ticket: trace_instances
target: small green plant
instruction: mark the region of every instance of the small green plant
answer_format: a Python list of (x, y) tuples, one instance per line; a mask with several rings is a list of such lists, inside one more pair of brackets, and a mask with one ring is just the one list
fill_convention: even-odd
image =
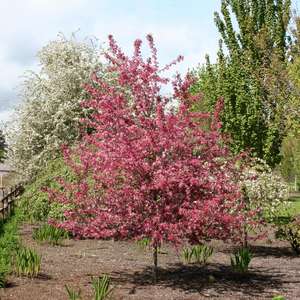
[(4, 288), (6, 284), (6, 274), (7, 276), (6, 270), (4, 270), (0, 269), (0, 288)]
[(271, 299), (274, 300), (283, 300), (287, 299), (283, 296), (279, 295), (277, 296), (275, 296)]
[(66, 285), (65, 284), (65, 288), (68, 294), (69, 300), (80, 300), (81, 298), (81, 292), (80, 288), (78, 292), (77, 292)]
[(276, 230), (276, 235), (275, 235), (277, 239), (286, 240), (290, 243), (292, 248), (297, 255), (300, 255), (300, 216), (296, 216), (296, 217), (291, 219), (290, 221), (285, 224), (279, 225), (277, 232)]
[(141, 239), (136, 242), (140, 249), (145, 250), (150, 247), (150, 242), (151, 242), (150, 238), (146, 238), (148, 237)]
[(199, 244), (192, 247), (193, 256), (196, 263), (201, 264), (206, 264), (208, 259), (212, 256), (213, 252), (213, 248), (209, 246), (203, 244)]
[(193, 262), (199, 264), (206, 264), (208, 260), (211, 256), (213, 253), (213, 248), (209, 246), (203, 244), (199, 244), (199, 245), (192, 246), (191, 248), (186, 248), (188, 247), (183, 248), (182, 252), (182, 256), (185, 262), (185, 263), (189, 264)]
[(41, 256), (37, 254), (34, 250), (27, 248), (23, 247), (25, 248), (22, 248), (18, 251), (17, 252), (15, 260), (15, 270), (17, 275), (20, 276), (26, 276), (31, 278), (37, 276), (40, 270), (41, 264)]
[(193, 254), (192, 249), (191, 249), (187, 247), (186, 247), (184, 248), (183, 248), (182, 252), (182, 256), (185, 263), (190, 264), (192, 262)]
[(92, 280), (92, 284), (94, 291), (94, 300), (103, 300), (108, 298), (112, 291), (112, 288), (110, 288), (110, 278), (106, 275), (104, 275), (104, 276), (96, 278)]
[(48, 224), (45, 224), (40, 227), (34, 230), (33, 233), (33, 239), (40, 242), (47, 242), (52, 245), (60, 245), (63, 239), (65, 239), (69, 237), (68, 233), (64, 230), (53, 226)]
[(249, 249), (247, 248), (240, 248), (231, 258), (231, 265), (234, 270), (242, 273), (246, 273), (248, 271), (249, 265), (251, 261), (252, 257), (252, 255)]

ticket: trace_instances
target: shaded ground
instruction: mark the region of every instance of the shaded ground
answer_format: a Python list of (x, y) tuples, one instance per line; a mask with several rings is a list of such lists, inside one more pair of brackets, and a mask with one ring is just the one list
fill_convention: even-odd
[(159, 256), (160, 272), (159, 284), (153, 286), (151, 278), (152, 257), (150, 252), (141, 250), (136, 244), (128, 242), (98, 241), (92, 240), (66, 241), (64, 246), (37, 245), (31, 238), (32, 226), (24, 226), (22, 230), (22, 237), (26, 245), (33, 247), (42, 255), (42, 268), (41, 275), (36, 279), (17, 278), (12, 275), (9, 279), (9, 286), (4, 290), (0, 290), (0, 299), (45, 300), (68, 300), (64, 285), (71, 286), (77, 290), (81, 288), (84, 300), (92, 299), (91, 278), (105, 273), (111, 277), (114, 288), (113, 299), (161, 299), (165, 300), (222, 299), (271, 299), (276, 295), (282, 295), (291, 300), (300, 299), (300, 257), (295, 257), (289, 248), (288, 244), (283, 242), (256, 242), (252, 248), (255, 256), (252, 261), (249, 275), (242, 276), (233, 272), (230, 267), (230, 254), (233, 248), (220, 242), (214, 242), (215, 252), (209, 263), (206, 267), (198, 267), (194, 265), (186, 266), (181, 263), (177, 253), (171, 248), (165, 246)]

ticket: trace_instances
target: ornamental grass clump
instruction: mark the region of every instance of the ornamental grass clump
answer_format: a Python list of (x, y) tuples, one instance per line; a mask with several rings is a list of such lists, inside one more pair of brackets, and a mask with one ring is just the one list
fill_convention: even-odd
[(31, 248), (26, 248), (24, 247), (19, 250), (16, 254), (15, 261), (15, 271), (18, 277), (19, 276), (24, 276), (32, 278), (37, 276), (40, 270), (41, 264), (41, 256), (36, 253), (35, 250), (29, 249)]
[(48, 224), (45, 224), (40, 227), (34, 230), (32, 235), (33, 239), (39, 242), (46, 242), (50, 244), (51, 245), (60, 245), (64, 239), (68, 239), (69, 235), (65, 230), (58, 228)]
[(182, 255), (184, 262), (188, 264), (192, 263), (201, 264), (203, 265), (207, 263), (208, 259), (212, 256), (213, 252), (213, 248), (204, 244), (198, 244), (200, 245), (195, 245), (190, 248), (186, 247), (182, 249)]
[(65, 285), (65, 289), (66, 289), (68, 295), (68, 299), (71, 300), (78, 300), (82, 299), (81, 296), (81, 290), (77, 291), (76, 291), (68, 286), (69, 285)]
[[(65, 220), (52, 222), (77, 236), (101, 239), (141, 239), (147, 236), (153, 249), (154, 273), (154, 282), (157, 277), (158, 249), (164, 241), (176, 246), (187, 240), (194, 245), (206, 239), (215, 239), (239, 241), (245, 224), (249, 219), (246, 214), (254, 215), (245, 210), (238, 183), (241, 172), (236, 163), (243, 157), (233, 155), (227, 147), (223, 136), (220, 132), (221, 124), (219, 116), (223, 106), (222, 100), (218, 101), (213, 114), (192, 112), (192, 105), (200, 96), (190, 95), (190, 87), (194, 80), (189, 73), (184, 79), (178, 75), (172, 80), (173, 92), (171, 96), (164, 95), (161, 90), (170, 82), (169, 78), (163, 77), (163, 72), (184, 58), (180, 57), (161, 69), (157, 60), (157, 51), (152, 36), (148, 34), (147, 39), (152, 55), (145, 61), (141, 53), (141, 39), (134, 42), (134, 53), (132, 57), (125, 55), (112, 36), (109, 36), (109, 50), (105, 55), (108, 61), (108, 69), (115, 75), (113, 83), (106, 81), (95, 72), (92, 77), (94, 84), (84, 86), (90, 97), (81, 104), (92, 113), (88, 118), (82, 119), (82, 123), (92, 130), (83, 136), (80, 145), (72, 148), (64, 147), (63, 152), (66, 163), (77, 176), (76, 182), (71, 182), (63, 178), (59, 178), (61, 189), (48, 189), (49, 197), (52, 201), (70, 205), (71, 209), (64, 213)], [(206, 129), (209, 122), (210, 128)]]
[(208, 260), (212, 255), (213, 253), (213, 248), (209, 246), (202, 244), (198, 244), (200, 245), (194, 245), (192, 249), (194, 258), (196, 263), (201, 264), (206, 264)]
[(103, 275), (103, 276), (98, 278), (94, 278), (92, 282), (92, 286), (94, 291), (94, 300), (103, 300), (107, 299), (112, 292), (112, 288), (110, 286), (110, 279), (107, 275)]
[(184, 247), (182, 250), (182, 253), (181, 254), (183, 259), (186, 264), (190, 264), (192, 261), (193, 257), (193, 253), (192, 249), (188, 247)]
[(232, 257), (231, 255), (231, 265), (234, 270), (240, 273), (244, 273), (248, 272), (249, 265), (252, 259), (252, 255), (249, 249), (244, 247), (237, 250)]

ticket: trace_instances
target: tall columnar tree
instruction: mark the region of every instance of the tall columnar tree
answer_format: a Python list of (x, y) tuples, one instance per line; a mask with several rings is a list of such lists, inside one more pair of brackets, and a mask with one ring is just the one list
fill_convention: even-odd
[[(220, 44), (217, 63), (211, 64), (208, 57), (206, 66), (200, 70), (198, 83), (194, 86), (194, 90), (202, 90), (204, 94), (204, 102), (199, 106), (205, 106), (212, 110), (218, 98), (223, 96), (225, 105), (222, 117), (224, 131), (230, 133), (233, 140), (232, 146), (234, 150), (238, 152), (244, 149), (252, 149), (254, 155), (265, 160), (272, 166), (280, 162), (280, 149), (283, 138), (286, 132), (286, 109), (290, 96), (290, 89), (286, 67), (287, 57), (287, 30), (290, 19), (290, 0), (222, 0), (221, 13), (215, 13), (215, 21), (222, 38)], [(222, 49), (225, 44), (226, 50)]]
[(290, 47), (288, 69), (292, 94), (291, 100), (289, 104), (288, 119), (288, 123), (290, 130), (283, 143), (282, 150), (283, 158), (280, 165), (280, 169), (286, 180), (293, 182), (295, 191), (300, 188), (300, 18), (296, 13), (293, 18), (292, 37), (292, 41)]
[[(192, 113), (190, 109), (196, 98), (188, 93), (193, 79), (189, 76), (182, 80), (178, 75), (173, 83), (174, 92), (172, 97), (166, 97), (161, 92), (162, 86), (170, 81), (163, 77), (161, 71), (169, 68), (174, 62), (164, 68), (159, 68), (152, 36), (147, 36), (152, 55), (146, 62), (141, 55), (141, 40), (136, 40), (133, 58), (126, 56), (110, 36), (110, 52), (106, 54), (112, 72), (117, 75), (118, 87), (107, 83), (100, 76), (94, 75), (95, 85), (86, 88), (91, 96), (83, 105), (94, 112), (90, 118), (84, 120), (88, 127), (93, 127), (95, 131), (84, 137), (79, 147), (71, 150), (66, 147), (64, 154), (67, 163), (77, 175), (78, 181), (71, 183), (61, 179), (63, 191), (49, 190), (50, 198), (65, 204), (69, 204), (73, 208), (65, 212), (65, 220), (58, 225), (82, 237), (134, 239), (150, 238), (154, 251), (154, 264), (157, 265), (157, 249), (164, 240), (177, 244), (187, 239), (194, 243), (213, 238), (240, 240), (246, 217), (242, 212), (243, 204), (238, 184), (239, 172), (236, 164), (238, 157), (232, 156), (219, 131), (221, 125), (218, 118), (223, 103), (218, 102), (212, 122), (210, 130), (201, 129), (201, 122), (210, 116), (206, 113)], [(178, 109), (169, 109), (175, 99), (179, 106)]]
[(290, 119), (291, 133), (299, 137), (300, 137), (300, 77), (300, 16), (295, 13), (293, 17), (292, 36), (292, 41), (289, 48), (289, 60), (288, 67), (290, 82), (292, 89), (292, 100), (289, 106), (289, 115)]
[(38, 171), (45, 167), (49, 159), (57, 157), (60, 153), (60, 147), (62, 143), (72, 143), (77, 140), (80, 135), (79, 125), (79, 121), (86, 113), (80, 105), (81, 101), (87, 97), (87, 94), (83, 88), (83, 83), (89, 82), (91, 73), (95, 68), (100, 66), (98, 59), (98, 54), (92, 44), (77, 41), (74, 37), (67, 39), (61, 34), (58, 39), (50, 42), (38, 52), (38, 56), (40, 63), (40, 72), (30, 72), (26, 73), (21, 95), (23, 101), (16, 111), (14, 119), (9, 128), (8, 136), (10, 158), (20, 173), (25, 173), (29, 179)]

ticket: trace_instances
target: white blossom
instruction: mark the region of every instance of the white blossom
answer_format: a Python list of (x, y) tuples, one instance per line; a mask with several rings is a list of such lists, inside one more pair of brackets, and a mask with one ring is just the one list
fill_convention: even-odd
[(16, 110), (12, 121), (9, 125), (7, 134), (8, 138), (10, 159), (20, 173), (26, 174), (27, 178), (31, 178), (37, 171), (46, 166), (48, 160), (58, 156), (60, 151), (60, 147), (62, 143), (72, 143), (78, 139), (79, 135), (79, 120), (87, 113), (81, 108), (80, 103), (87, 98), (87, 94), (84, 90), (82, 84), (89, 82), (91, 73), (97, 68), (98, 70), (102, 69), (99, 59), (99, 54), (92, 45), (84, 42), (79, 42), (72, 38), (68, 40), (64, 36), (59, 35), (57, 40), (52, 41), (39, 51), (38, 56), (41, 66), (40, 72), (37, 73), (31, 72), (26, 73), (21, 95), (23, 102)]
[(288, 185), (284, 181), (281, 176), (272, 171), (270, 167), (262, 160), (256, 159), (252, 165), (244, 171), (241, 182), (241, 187), (245, 195), (249, 205), (253, 209), (257, 209), (261, 212), (264, 217), (271, 218), (275, 217), (279, 210), (283, 208), (288, 205)]

